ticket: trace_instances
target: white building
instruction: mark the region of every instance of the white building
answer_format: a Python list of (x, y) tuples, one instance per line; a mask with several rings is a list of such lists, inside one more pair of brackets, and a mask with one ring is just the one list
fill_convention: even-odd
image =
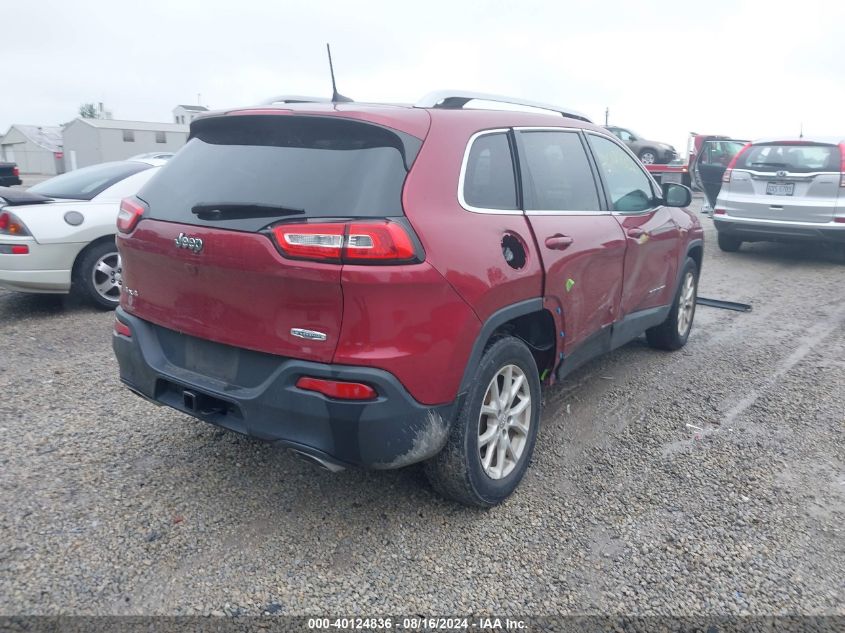
[(82, 118), (77, 118), (65, 126), (63, 131), (65, 168), (69, 170), (108, 161), (123, 160), (137, 154), (153, 152), (176, 152), (185, 144), (189, 130), (187, 125), (163, 123)]
[(62, 129), (58, 127), (13, 124), (0, 141), (0, 160), (16, 162), (21, 173), (53, 175), (64, 172), (62, 140)]
[(201, 113), (209, 111), (205, 106), (183, 105), (177, 105), (173, 110), (174, 123), (182, 125), (189, 125), (192, 120)]

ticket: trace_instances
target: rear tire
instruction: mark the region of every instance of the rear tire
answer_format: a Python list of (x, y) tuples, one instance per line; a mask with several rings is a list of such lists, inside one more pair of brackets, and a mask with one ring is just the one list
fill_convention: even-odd
[(76, 291), (87, 301), (100, 309), (112, 310), (118, 307), (122, 285), (122, 267), (119, 254), (113, 239), (106, 239), (88, 246), (80, 255), (75, 267), (73, 281)]
[(698, 268), (693, 258), (687, 258), (680, 277), (680, 282), (671, 309), (664, 322), (646, 331), (647, 342), (654, 348), (673, 351), (682, 348), (686, 343), (692, 328), (696, 305), (698, 277)]
[(647, 148), (640, 151), (639, 158), (642, 163), (646, 165), (653, 164), (657, 164), (657, 153), (654, 149)]
[(450, 429), (449, 437), (443, 450), (425, 464), (425, 472), (433, 488), (446, 497), (470, 506), (491, 507), (500, 503), (514, 491), (525, 474), (533, 452), (540, 418), (541, 389), (538, 371), (533, 356), (522, 341), (511, 336), (497, 339), (486, 349), (473, 375), (470, 389)]
[(719, 232), (717, 236), (717, 240), (720, 250), (727, 252), (738, 252), (742, 244), (742, 240), (736, 237)]

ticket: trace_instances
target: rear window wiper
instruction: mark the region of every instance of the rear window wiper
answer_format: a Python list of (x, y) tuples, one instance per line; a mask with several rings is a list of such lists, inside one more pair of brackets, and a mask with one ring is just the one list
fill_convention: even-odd
[(191, 208), (191, 212), (206, 221), (254, 218), (274, 218), (285, 215), (305, 214), (304, 209), (273, 205), (242, 203), (200, 203)]

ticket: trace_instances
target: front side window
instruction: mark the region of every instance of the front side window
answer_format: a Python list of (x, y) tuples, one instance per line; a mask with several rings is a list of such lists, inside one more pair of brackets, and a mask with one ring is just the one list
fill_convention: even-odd
[(522, 131), (520, 135), (522, 160), (526, 210), (591, 211), (600, 210), (599, 201), (594, 178), (583, 146), (577, 133), (549, 131)]
[(516, 190), (513, 161), (507, 134), (503, 132), (484, 134), (475, 139), (470, 150), (464, 173), (463, 194), (464, 201), (470, 206), (486, 209), (517, 210)]
[(701, 165), (707, 165), (719, 167), (727, 167), (733, 158), (742, 148), (744, 143), (737, 141), (712, 141), (706, 142), (701, 161)]
[(635, 159), (613, 142), (597, 135), (589, 134), (590, 144), (603, 176), (614, 211), (622, 213), (635, 213), (643, 211), (654, 206), (654, 193), (649, 179)]

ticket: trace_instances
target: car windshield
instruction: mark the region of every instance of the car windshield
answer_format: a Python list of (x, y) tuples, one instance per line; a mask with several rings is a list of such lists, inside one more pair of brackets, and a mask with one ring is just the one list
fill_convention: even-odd
[(91, 200), (109, 187), (134, 174), (151, 168), (149, 164), (138, 162), (119, 161), (100, 164), (82, 168), (57, 176), (31, 187), (29, 191), (53, 198), (60, 198), (86, 200)]
[(773, 172), (782, 171), (802, 173), (817, 172), (838, 172), (840, 163), (839, 147), (833, 145), (811, 144), (769, 144), (753, 145), (749, 150), (742, 154), (737, 162), (736, 168), (762, 172)]

